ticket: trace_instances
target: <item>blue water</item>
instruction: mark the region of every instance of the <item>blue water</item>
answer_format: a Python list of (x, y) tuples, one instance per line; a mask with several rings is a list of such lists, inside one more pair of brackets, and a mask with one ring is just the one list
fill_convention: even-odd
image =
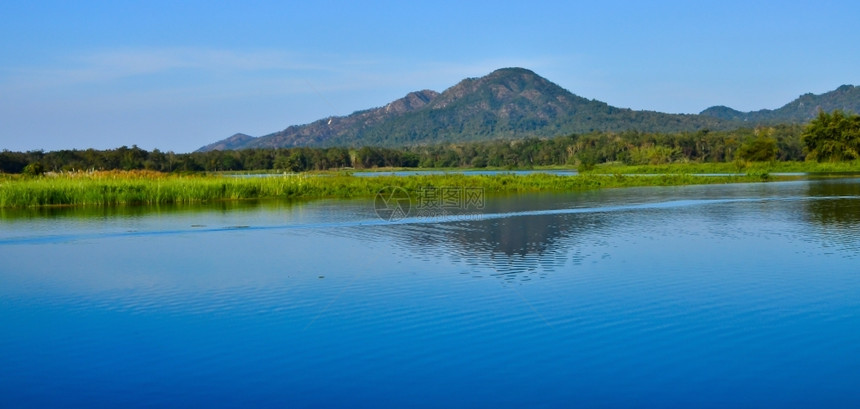
[(757, 184), (624, 189), (579, 193), (488, 197), (479, 213), (404, 218), (393, 223), (378, 219), (372, 200), (293, 203), (264, 202), (185, 207), (4, 211), (0, 222), (0, 407), (732, 407), (860, 407), (860, 183), (855, 179)]

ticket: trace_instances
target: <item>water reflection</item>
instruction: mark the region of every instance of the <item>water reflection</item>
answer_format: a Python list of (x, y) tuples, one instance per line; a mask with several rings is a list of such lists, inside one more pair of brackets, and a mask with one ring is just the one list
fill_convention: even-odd
[(839, 180), (825, 180), (809, 184), (807, 194), (810, 198), (826, 198), (826, 200), (808, 200), (805, 208), (808, 218), (812, 222), (826, 226), (843, 229), (855, 229), (860, 222), (860, 183), (855, 179), (841, 179)]
[(246, 201), (221, 201), (184, 205), (130, 206), (88, 206), (0, 209), (0, 244), (10, 244), (28, 242), (68, 242), (83, 239), (102, 239), (126, 236), (165, 236), (183, 234), (203, 234), (236, 229), (271, 230), (333, 225), (370, 218), (373, 209), (367, 207), (363, 201), (347, 200), (250, 200)]
[[(577, 266), (590, 257), (608, 257), (611, 252), (605, 239), (633, 225), (642, 230), (634, 234), (640, 239), (668, 243), (684, 235), (695, 237), (707, 235), (723, 240), (759, 242), (773, 235), (791, 235), (825, 246), (836, 242), (851, 255), (860, 245), (860, 179), (719, 186), (691, 186), (675, 188), (651, 188), (549, 195), (527, 195), (489, 199), (484, 214), (488, 219), (446, 221), (443, 216), (435, 223), (417, 223), (391, 227), (383, 234), (395, 237), (395, 242), (412, 256), (424, 260), (446, 258), (469, 267), (468, 273), (477, 276), (490, 275), (509, 280), (527, 280), (544, 277), (564, 266)], [(809, 227), (791, 220), (801, 214), (813, 227), (824, 228), (823, 234), (810, 234)], [(664, 230), (670, 224), (674, 230)]]
[[(425, 261), (446, 259), (464, 267), (465, 275), (502, 277), (506, 280), (527, 280), (544, 277), (564, 266), (579, 266), (588, 258), (608, 257), (607, 238), (635, 224), (639, 240), (668, 241), (679, 234), (708, 235), (717, 239), (749, 239), (772, 233), (802, 235), (804, 229), (820, 232), (803, 238), (821, 244), (838, 243), (842, 249), (860, 249), (860, 178), (719, 186), (689, 186), (669, 188), (638, 188), (570, 193), (516, 195), (488, 197), (480, 213), (405, 220), (401, 223), (388, 223), (376, 217), (372, 200), (293, 201), (230, 201), (193, 205), (0, 209), (0, 220), (4, 224), (0, 236), (0, 244), (41, 240), (46, 236), (48, 242), (103, 239), (128, 236), (163, 237), (174, 235), (216, 234), (228, 230), (243, 230), (247, 233), (266, 231), (278, 235), (294, 236), (297, 228), (365, 243), (390, 243), (407, 257)], [(807, 225), (792, 223), (793, 232), (779, 231), (790, 224), (762, 227), (775, 218), (792, 218), (806, 221)], [(661, 226), (674, 225), (675, 231), (662, 231)], [(300, 248), (309, 244), (295, 243)]]
[(421, 259), (446, 258), (466, 265), (471, 274), (500, 276), (512, 279), (519, 275), (526, 279), (533, 275), (543, 276), (566, 262), (568, 249), (575, 244), (576, 238), (574, 233), (577, 223), (562, 215), (548, 215), (547, 216), (513, 217), (501, 219), (429, 225), (398, 226), (395, 234), (399, 236), (396, 243)]
[(818, 230), (820, 239), (825, 245), (834, 246), (842, 250), (840, 253), (845, 257), (852, 258), (860, 254), (860, 184), (857, 179), (841, 179), (839, 180), (824, 180), (808, 185), (808, 195), (812, 200), (805, 201), (804, 216), (810, 226)]
[(217, 212), (223, 213), (236, 211), (259, 210), (277, 210), (302, 206), (308, 202), (285, 200), (244, 200), (240, 201), (216, 201), (204, 203), (186, 204), (138, 205), (102, 206), (58, 206), (11, 208), (0, 208), (0, 221), (9, 223), (22, 220), (47, 219), (75, 219), (122, 218), (167, 215), (186, 215), (198, 213)]
[(505, 280), (529, 280), (543, 277), (568, 263), (579, 264), (586, 255), (582, 254), (583, 248), (589, 247), (580, 241), (587, 235), (591, 241), (609, 227), (607, 215), (602, 214), (600, 205), (606, 198), (601, 194), (593, 192), (576, 194), (525, 195), (489, 198), (482, 214), (476, 217), (453, 221), (446, 221), (446, 217), (439, 217), (436, 223), (417, 223), (388, 226), (380, 233), (394, 238), (394, 243), (410, 257), (426, 261), (445, 259), (464, 266), (467, 274), (480, 277), (486, 275), (499, 277)]

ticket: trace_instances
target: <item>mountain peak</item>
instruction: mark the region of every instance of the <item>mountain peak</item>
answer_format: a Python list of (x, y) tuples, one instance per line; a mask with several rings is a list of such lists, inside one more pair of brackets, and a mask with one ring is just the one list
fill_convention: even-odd
[(430, 104), (433, 109), (447, 109), (451, 107), (469, 106), (473, 109), (488, 110), (499, 110), (498, 114), (504, 117), (508, 117), (509, 113), (535, 109), (544, 113), (538, 116), (545, 118), (554, 117), (572, 104), (583, 103), (585, 100), (574, 95), (561, 87), (542, 77), (530, 70), (522, 68), (501, 68), (483, 77), (465, 79), (442, 93)]
[(198, 149), (198, 151), (229, 150), (240, 149), (256, 138), (252, 136), (241, 133), (237, 133), (229, 137), (220, 141), (210, 144)]
[(538, 76), (536, 73), (528, 69), (519, 67), (506, 67), (495, 70), (486, 76), (487, 77), (499, 76), (518, 75), (527, 75)]
[(396, 146), (443, 143), (493, 139), (515, 139), (529, 137), (546, 137), (598, 131), (617, 132), (632, 130), (647, 132), (671, 132), (733, 129), (761, 124), (802, 122), (817, 114), (818, 109), (860, 112), (860, 87), (845, 85), (822, 95), (806, 94), (777, 110), (764, 110), (746, 113), (722, 106), (708, 108), (698, 115), (680, 115), (617, 108), (600, 101), (582, 98), (526, 68), (510, 67), (498, 69), (482, 77), (465, 79), (440, 93), (429, 90), (412, 92), (381, 107), (359, 111), (347, 116), (329, 117), (307, 124), (290, 126), (283, 130), (256, 138), (240, 134), (206, 146), (199, 150), (288, 147), (301, 146)]

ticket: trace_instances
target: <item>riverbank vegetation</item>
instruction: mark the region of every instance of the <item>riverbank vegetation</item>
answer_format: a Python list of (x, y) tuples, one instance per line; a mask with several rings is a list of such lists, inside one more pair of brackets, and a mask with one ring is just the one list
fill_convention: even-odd
[(695, 162), (646, 165), (628, 165), (618, 162), (600, 164), (582, 173), (617, 174), (744, 174), (750, 175), (802, 173), (811, 175), (820, 174), (838, 174), (843, 173), (860, 174), (860, 160), (832, 162), (798, 161), (780, 161), (754, 162), (737, 160), (730, 162)]
[(180, 153), (145, 150), (135, 146), (106, 150), (65, 150), (49, 152), (0, 152), (0, 171), (7, 173), (23, 173), (36, 174), (47, 171), (108, 170), (151, 170), (163, 172), (176, 172), (269, 170), (296, 172), (344, 168), (367, 169), (386, 167), (425, 168), (531, 168), (543, 166), (587, 167), (606, 162), (618, 162), (630, 165), (649, 165), (688, 162), (718, 163), (737, 160), (804, 160), (800, 138), (802, 128), (798, 126), (782, 126), (770, 128), (747, 129), (730, 132), (708, 132), (665, 134), (635, 132), (609, 133), (600, 132), (543, 139), (532, 138), (510, 141), (500, 140), (455, 144), (404, 147), (400, 149), (373, 147), (349, 148), (290, 148)]
[(860, 159), (860, 115), (848, 114), (836, 109), (833, 113), (822, 112), (806, 126), (801, 136), (801, 140), (806, 148), (808, 158), (814, 160), (839, 161)]
[(423, 146), (409, 146), (398, 149), (374, 147), (290, 148), (180, 153), (144, 150), (136, 146), (105, 150), (75, 150), (16, 152), (0, 151), (0, 172), (35, 174), (50, 172), (86, 170), (149, 170), (163, 172), (267, 171), (294, 172), (350, 168), (367, 169), (386, 167), (425, 168), (484, 168), (527, 169), (546, 166), (565, 166), (588, 170), (599, 164), (614, 163), (630, 166), (652, 166), (683, 163), (712, 164), (730, 164), (735, 167), (750, 162), (797, 162), (807, 160), (832, 162), (860, 159), (860, 116), (835, 110), (832, 114), (823, 112), (807, 125), (782, 125), (730, 131), (713, 131), (685, 132), (668, 134), (632, 131), (577, 134), (545, 139), (532, 138)]
[(562, 176), (549, 174), (514, 175), (510, 174), (480, 175), (445, 174), (402, 177), (392, 176), (359, 177), (343, 173), (329, 173), (284, 175), (264, 177), (237, 177), (199, 174), (185, 175), (145, 171), (111, 171), (107, 172), (78, 172), (38, 176), (6, 175), (0, 178), (0, 207), (23, 207), (61, 205), (177, 204), (229, 200), (280, 198), (341, 198), (372, 197), (385, 187), (396, 186), (411, 191), (448, 187), (467, 187), (482, 188), (486, 194), (532, 192), (572, 191), (614, 187), (659, 186), (756, 181), (762, 180), (757, 176), (700, 177), (681, 174), (651, 176), (597, 175)]
[[(358, 149), (338, 148), (302, 148), (201, 152), (181, 154), (124, 147), (111, 150), (67, 150), (51, 152), (0, 152), (0, 207), (71, 205), (159, 204), (270, 198), (370, 197), (387, 185), (419, 190), (430, 187), (479, 187), (490, 193), (581, 190), (607, 187), (656, 186), (769, 180), (776, 173), (860, 172), (860, 116), (836, 111), (821, 114), (805, 126), (788, 125), (732, 131), (665, 134), (635, 132), (593, 133), (552, 138), (409, 147), (398, 149), (363, 147)], [(521, 176), (444, 174), (403, 177), (381, 176), (370, 178), (350, 176), (350, 171), (394, 167), (446, 169), (523, 169), (548, 168), (579, 169), (578, 177), (538, 174)], [(211, 173), (240, 172), (247, 171), (283, 174), (251, 179)], [(723, 175), (701, 177), (699, 173)], [(634, 174), (658, 174), (645, 177)]]

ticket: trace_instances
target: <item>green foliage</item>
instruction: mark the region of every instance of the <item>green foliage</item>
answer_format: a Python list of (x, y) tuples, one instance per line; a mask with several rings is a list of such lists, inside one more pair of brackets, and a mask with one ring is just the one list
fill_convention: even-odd
[(779, 151), (776, 138), (771, 137), (767, 131), (761, 131), (757, 137), (742, 144), (738, 149), (736, 154), (739, 159), (746, 161), (751, 161), (764, 162), (776, 160)]
[(28, 153), (7, 151), (9, 150), (0, 151), (0, 173), (21, 173), (25, 167), (29, 162)]
[(42, 175), (44, 172), (44, 168), (41, 163), (37, 162), (33, 162), (28, 164), (23, 168), (22, 173), (26, 175), (35, 176)]
[(393, 176), (361, 177), (333, 173), (323, 177), (305, 174), (295, 175), (247, 178), (195, 175), (188, 176), (170, 175), (147, 171), (120, 172), (70, 173), (53, 176), (4, 178), (0, 184), (0, 207), (24, 207), (62, 205), (96, 205), (105, 206), (135, 204), (151, 205), (193, 203), (221, 200), (311, 198), (336, 198), (371, 197), (386, 186), (398, 186), (410, 191), (431, 187), (482, 187), (489, 193), (585, 190), (610, 187), (655, 186), (752, 181), (756, 179), (741, 177), (727, 177), (705, 178), (680, 174), (645, 177), (617, 175), (594, 175), (562, 176), (546, 174), (536, 174), (521, 176), (508, 174), (467, 176), (459, 174), (427, 175), (400, 177)]
[(801, 138), (807, 152), (807, 158), (814, 160), (840, 161), (860, 158), (860, 115), (853, 114), (849, 115), (840, 110), (835, 110), (829, 114), (823, 111), (819, 112), (818, 117), (811, 121), (803, 131)]
[(577, 157), (579, 161), (577, 168), (579, 172), (586, 172), (594, 169), (596, 165), (597, 161), (597, 153), (593, 150), (583, 150), (578, 153)]
[(598, 165), (592, 172), (602, 174), (727, 174), (742, 172), (752, 176), (765, 174), (786, 173), (860, 173), (860, 160), (839, 162), (788, 161), (784, 162), (777, 161), (773, 162), (752, 162), (740, 160), (729, 162), (698, 162), (678, 163), (659, 165), (624, 165), (617, 163), (610, 163)]
[(66, 150), (50, 152), (0, 152), (0, 172), (19, 173), (29, 164), (39, 162), (46, 172), (57, 172), (83, 170), (150, 170), (162, 172), (209, 172), (264, 171), (293, 172), (320, 171), (350, 167), (365, 169), (392, 167), (448, 168), (453, 167), (490, 167), (512, 169), (525, 169), (540, 166), (577, 166), (584, 164), (582, 169), (608, 162), (620, 162), (630, 165), (654, 165), (689, 162), (731, 162), (735, 160), (772, 160), (774, 143), (776, 159), (783, 161), (805, 159), (800, 135), (803, 127), (795, 125), (730, 131), (702, 131), (667, 134), (629, 131), (620, 133), (594, 132), (543, 139), (535, 138), (413, 146), (396, 149), (366, 146), (352, 151), (342, 148), (310, 148), (250, 149), (230, 151), (215, 151), (180, 154), (155, 150), (148, 152), (134, 146), (107, 150)]
[(673, 163), (681, 157), (679, 148), (664, 146), (647, 146), (639, 147), (635, 146), (630, 149), (626, 162), (632, 164), (652, 164), (652, 165)]
[(419, 163), (419, 157), (413, 153), (384, 148), (362, 147), (356, 152), (353, 164), (356, 168), (400, 167), (416, 167)]

